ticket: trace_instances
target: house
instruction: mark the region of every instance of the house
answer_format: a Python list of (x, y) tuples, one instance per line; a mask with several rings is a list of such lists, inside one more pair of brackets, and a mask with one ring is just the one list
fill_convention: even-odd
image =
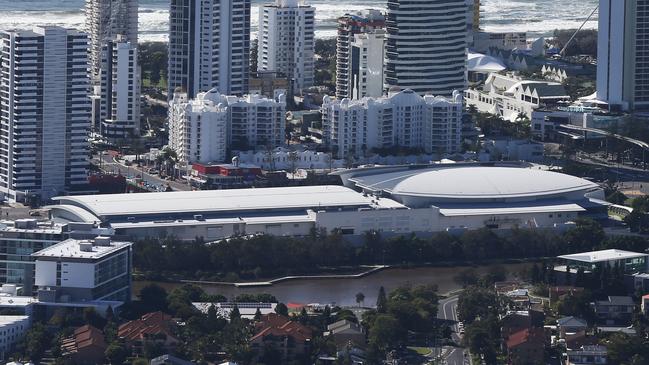
[(513, 334), (524, 330), (532, 327), (532, 319), (529, 311), (511, 311), (502, 317), (501, 322), (502, 323), (501, 332), (502, 336), (506, 339)]
[(532, 365), (543, 364), (545, 343), (545, 334), (543, 328), (533, 328), (520, 331), (513, 334), (507, 339), (506, 344), (508, 359), (508, 364), (513, 365)]
[(102, 331), (90, 325), (85, 325), (76, 329), (71, 337), (63, 339), (61, 346), (62, 357), (69, 359), (76, 364), (98, 364), (104, 362), (104, 355), (107, 348), (105, 341), (104, 335)]
[(171, 355), (167, 354), (166, 354), (155, 358), (150, 361), (150, 365), (195, 365), (195, 363), (181, 359)]
[(332, 336), (338, 349), (350, 345), (363, 347), (366, 343), (366, 338), (362, 327), (357, 323), (352, 322), (348, 320), (341, 320), (327, 326), (327, 331), (324, 336)]
[(154, 342), (161, 345), (167, 349), (172, 349), (179, 341), (174, 335), (173, 330), (176, 324), (171, 317), (171, 316), (159, 311), (146, 314), (139, 319), (128, 322), (118, 327), (118, 337), (131, 347), (134, 354), (141, 354), (145, 343), (150, 342)]
[(583, 346), (579, 349), (573, 350), (568, 350), (566, 356), (566, 365), (603, 365), (607, 364), (607, 351), (606, 347), (598, 345), (592, 345), (588, 346)]
[(557, 320), (557, 327), (560, 334), (560, 338), (566, 339), (568, 337), (573, 336), (577, 334), (584, 334), (588, 327), (588, 323), (584, 320), (573, 316), (567, 316), (569, 317), (564, 317)]
[(593, 308), (598, 321), (600, 324), (611, 325), (627, 325), (631, 323), (635, 306), (632, 298), (628, 296), (610, 296), (605, 300), (597, 301), (593, 303)]
[(311, 329), (297, 322), (290, 321), (289, 318), (275, 313), (271, 313), (263, 316), (255, 325), (255, 335), (251, 338), (250, 343), (252, 349), (257, 351), (259, 356), (263, 356), (263, 352), (272, 347), (276, 349), (281, 355), (283, 364), (296, 360), (309, 353), (313, 334)]
[(574, 295), (580, 293), (584, 291), (584, 287), (566, 286), (553, 286), (549, 288), (549, 292), (550, 304), (551, 306), (557, 301), (568, 295)]
[(649, 294), (645, 295), (643, 295), (641, 299), (641, 310), (642, 312), (645, 316), (649, 315)]

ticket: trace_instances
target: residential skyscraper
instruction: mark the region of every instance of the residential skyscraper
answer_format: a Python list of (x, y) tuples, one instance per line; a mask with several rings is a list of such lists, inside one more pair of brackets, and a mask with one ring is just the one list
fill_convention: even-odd
[(258, 57), (258, 71), (272, 71), (283, 75), (291, 82), (292, 94), (314, 85), (314, 51), (315, 47), (314, 28), (315, 8), (306, 4), (304, 0), (276, 0), (275, 3), (262, 5), (259, 14)]
[[(373, 31), (377, 29), (383, 29), (385, 26), (385, 17), (379, 10), (368, 10), (367, 12), (355, 14), (347, 14), (338, 19), (337, 40), (336, 79), (336, 96), (338, 99), (349, 98), (355, 98), (352, 92), (353, 88), (352, 84), (354, 79), (352, 74), (354, 70), (358, 70), (358, 63), (354, 61), (354, 54), (352, 45), (356, 39), (356, 35)], [(383, 49), (381, 49), (381, 53), (378, 60), (368, 60), (372, 62), (380, 62), (383, 69)], [(383, 75), (383, 70), (381, 70), (381, 78)], [(383, 48), (384, 44), (380, 46)], [(378, 55), (372, 54), (376, 57)]]
[(457, 152), (461, 148), (462, 104), (462, 94), (456, 90), (450, 98), (436, 97), (429, 95), (421, 96), (410, 89), (399, 92), (392, 92), (388, 97), (336, 100), (326, 96), (322, 105), (323, 140), (325, 145), (331, 148), (338, 158), (345, 158), (349, 156), (361, 156), (375, 148), (389, 148), (396, 147), (422, 150), (428, 153), (448, 153)]
[(169, 100), (173, 99), (173, 94), (177, 88), (187, 93), (189, 98), (194, 98), (198, 93), (217, 88), (221, 93), (229, 95), (242, 95), (248, 92), (250, 45), (250, 0), (171, 0), (170, 18), (168, 80), (169, 92)]
[(139, 136), (140, 122), (140, 72), (138, 64), (138, 45), (128, 41), (119, 34), (116, 38), (106, 41), (102, 50), (102, 60), (100, 70), (99, 100), (100, 106), (98, 127), (96, 120), (94, 127), (104, 137), (110, 140), (124, 139), (134, 136)]
[(87, 174), (89, 151), (88, 135), (90, 115), (88, 61), (88, 39), (85, 33), (54, 26), (48, 26), (25, 30), (0, 32), (0, 91), (0, 131), (0, 190), (11, 200), (25, 200), (33, 195), (44, 200), (87, 184)]
[(634, 110), (645, 111), (649, 110), (649, 0), (600, 0), (599, 9), (598, 53), (597, 76), (597, 98), (608, 103), (611, 109)]
[(386, 19), (387, 38), (386, 45), (386, 88), (398, 87), (403, 90), (410, 89), (420, 94), (430, 94), (450, 97), (454, 90), (464, 90), (466, 86), (466, 51), (468, 43), (467, 19), (470, 8), (465, 0), (388, 0)]
[(91, 70), (94, 81), (100, 78), (101, 57), (101, 53), (106, 41), (112, 39), (118, 35), (123, 35), (127, 40), (137, 45), (138, 39), (138, 0), (86, 0), (85, 8), (86, 30), (89, 35), (89, 42)]

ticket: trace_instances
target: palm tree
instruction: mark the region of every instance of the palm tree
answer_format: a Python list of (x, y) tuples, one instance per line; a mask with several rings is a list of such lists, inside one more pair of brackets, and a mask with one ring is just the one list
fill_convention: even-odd
[(360, 292), (356, 294), (356, 302), (359, 306), (359, 308), (364, 301), (365, 297), (365, 296), (362, 292)]

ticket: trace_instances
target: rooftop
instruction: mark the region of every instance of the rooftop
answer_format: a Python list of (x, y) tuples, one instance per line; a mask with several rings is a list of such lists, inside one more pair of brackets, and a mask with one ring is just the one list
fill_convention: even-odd
[[(372, 198), (364, 196), (346, 187), (329, 185), (331, 186), (315, 186), (241, 189), (148, 193), (134, 194), (92, 195), (78, 196), (65, 196), (53, 198), (63, 204), (81, 207), (99, 217), (122, 216), (152, 214), (166, 214), (195, 212), (200, 214), (214, 212), (253, 211), (276, 209), (288, 210), (293, 209), (303, 209), (334, 208), (350, 206), (370, 206), (374, 205)], [(391, 207), (404, 207), (395, 202)]]
[(615, 249), (607, 249), (609, 250), (593, 251), (559, 256), (557, 258), (572, 261), (577, 261), (589, 263), (606, 262), (606, 261), (630, 259), (634, 258), (645, 257), (649, 256), (648, 254), (626, 251)]
[(105, 243), (101, 244), (98, 243), (99, 236), (96, 240), (86, 240), (68, 239), (32, 254), (36, 259), (49, 257), (64, 258), (101, 259), (125, 247), (132, 245), (132, 242), (113, 241), (106, 237), (101, 237)]
[(0, 315), (0, 326), (8, 325), (17, 322), (27, 320), (31, 317), (24, 315)]

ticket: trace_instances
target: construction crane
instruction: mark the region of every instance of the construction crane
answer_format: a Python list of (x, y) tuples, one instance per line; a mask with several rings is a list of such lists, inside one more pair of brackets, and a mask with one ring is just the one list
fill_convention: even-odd
[(597, 5), (587, 18), (581, 25), (574, 33), (559, 53), (559, 56), (563, 57), (565, 52), (567, 48), (576, 36), (578, 32), (582, 30), (582, 29), (585, 25), (591, 19), (594, 14), (598, 11), (599, 5)]

